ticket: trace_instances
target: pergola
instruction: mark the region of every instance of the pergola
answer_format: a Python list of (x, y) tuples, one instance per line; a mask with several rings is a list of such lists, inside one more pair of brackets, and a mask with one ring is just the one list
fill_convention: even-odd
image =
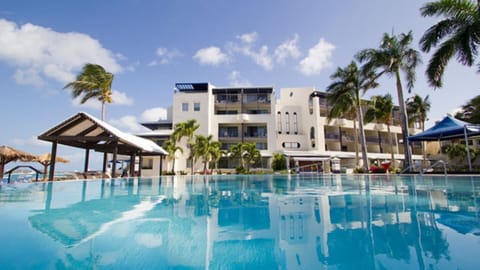
[[(163, 157), (168, 154), (164, 149), (152, 141), (130, 134), (125, 133), (110, 125), (84, 112), (80, 112), (38, 136), (38, 139), (52, 142), (50, 170), (49, 173), (49, 181), (53, 180), (55, 169), (57, 146), (59, 144), (85, 149), (85, 157), (84, 172), (88, 173), (88, 163), (90, 150), (104, 153), (103, 164), (103, 173), (107, 172), (107, 153), (113, 154), (112, 173), (112, 177), (115, 177), (117, 154), (130, 156), (130, 175), (134, 175), (134, 169), (135, 159), (138, 155), (140, 159), (140, 165), (143, 156), (160, 156), (160, 176)], [(139, 168), (139, 174), (141, 177), (141, 166)]]

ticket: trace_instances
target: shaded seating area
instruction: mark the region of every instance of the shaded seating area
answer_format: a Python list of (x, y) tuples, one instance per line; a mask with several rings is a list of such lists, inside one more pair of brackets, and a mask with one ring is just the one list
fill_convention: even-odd
[[(463, 139), (468, 146), (468, 138), (475, 136), (480, 136), (480, 125), (473, 124), (456, 119), (451, 116), (447, 116), (432, 127), (428, 129), (423, 132), (408, 137), (408, 142), (421, 141), (438, 141), (458, 139)], [(467, 159), (469, 167), (470, 173), (472, 170), (471, 158), (470, 154), (469, 147), (466, 147), (467, 155)]]
[[(50, 158), (50, 162), (49, 181), (52, 181), (54, 175), (58, 144), (70, 146), (85, 149), (84, 175), (88, 174), (88, 166), (90, 150), (104, 153), (102, 172), (107, 173), (108, 154), (112, 154), (112, 177), (116, 177), (116, 166), (118, 155), (125, 155), (130, 156), (130, 175), (134, 175), (134, 161), (138, 155), (141, 164), (143, 156), (160, 156), (160, 168), (161, 168), (163, 157), (168, 154), (164, 149), (152, 141), (130, 134), (121, 131), (107, 123), (96, 118), (84, 112), (80, 112), (57, 125), (38, 136), (38, 140), (48, 141), (52, 143)], [(139, 173), (141, 177), (141, 167)], [(160, 176), (162, 170), (160, 169)]]

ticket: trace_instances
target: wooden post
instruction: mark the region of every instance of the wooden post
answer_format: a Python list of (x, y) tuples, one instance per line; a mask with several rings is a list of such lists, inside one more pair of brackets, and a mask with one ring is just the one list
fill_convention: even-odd
[(89, 162), (89, 150), (87, 147), (85, 153), (84, 170), (84, 178), (87, 179), (88, 168)]
[(51, 157), (50, 164), (49, 177), (49, 181), (53, 181), (54, 177), (55, 168), (55, 164), (57, 148), (57, 141), (54, 141), (52, 144)]

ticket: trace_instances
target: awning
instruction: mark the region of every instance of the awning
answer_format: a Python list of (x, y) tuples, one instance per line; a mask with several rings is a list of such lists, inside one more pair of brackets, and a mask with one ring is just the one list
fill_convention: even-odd
[(55, 142), (65, 145), (87, 149), (92, 149), (99, 152), (110, 152), (115, 146), (118, 150), (118, 154), (130, 155), (135, 153), (145, 155), (169, 155), (164, 149), (152, 141), (147, 139), (123, 132), (105, 122), (98, 119), (84, 112), (80, 112), (42, 134), (38, 136), (38, 139), (46, 141)]

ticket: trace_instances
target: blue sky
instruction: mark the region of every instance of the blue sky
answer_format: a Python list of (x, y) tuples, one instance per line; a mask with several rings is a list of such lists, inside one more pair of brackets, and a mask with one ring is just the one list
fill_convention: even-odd
[[(420, 17), (419, 8), (427, 1), (407, 0), (360, 1), (352, 0), (338, 1), (328, 0), (266, 1), (247, 0), (239, 1), (203, 0), (179, 1), (131, 0), (115, 1), (111, 0), (53, 1), (1, 0), (0, 5), (0, 83), (2, 106), (0, 145), (7, 145), (36, 154), (49, 152), (51, 144), (35, 140), (38, 135), (79, 111), (85, 111), (100, 118), (100, 106), (94, 102), (80, 106), (62, 86), (72, 80), (86, 62), (101, 64), (115, 75), (113, 86), (115, 103), (107, 106), (107, 122), (122, 130), (133, 133), (143, 131), (137, 122), (160, 119), (172, 102), (173, 89), (176, 82), (209, 82), (217, 86), (248, 85), (270, 85), (276, 88), (313, 86), (322, 91), (331, 82), (329, 77), (338, 66), (345, 67), (360, 49), (377, 47), (384, 32), (399, 34), (413, 30), (414, 47), (418, 49), (418, 40), (425, 30), (434, 23), (436, 19)], [(479, 76), (474, 68), (463, 67), (452, 60), (446, 71), (443, 88), (434, 90), (427, 85), (424, 74), (429, 55), (422, 54), (423, 64), (417, 69), (417, 81), (411, 94), (429, 95), (432, 103), (428, 127), (478, 94)], [(71, 159), (72, 163), (59, 165), (58, 169), (79, 170), (83, 168), (83, 150), (60, 146), (58, 155)], [(396, 98), (395, 81), (385, 78), (380, 81), (381, 86), (365, 95), (391, 93)], [(90, 169), (97, 169), (101, 166), (100, 158), (94, 155)]]

